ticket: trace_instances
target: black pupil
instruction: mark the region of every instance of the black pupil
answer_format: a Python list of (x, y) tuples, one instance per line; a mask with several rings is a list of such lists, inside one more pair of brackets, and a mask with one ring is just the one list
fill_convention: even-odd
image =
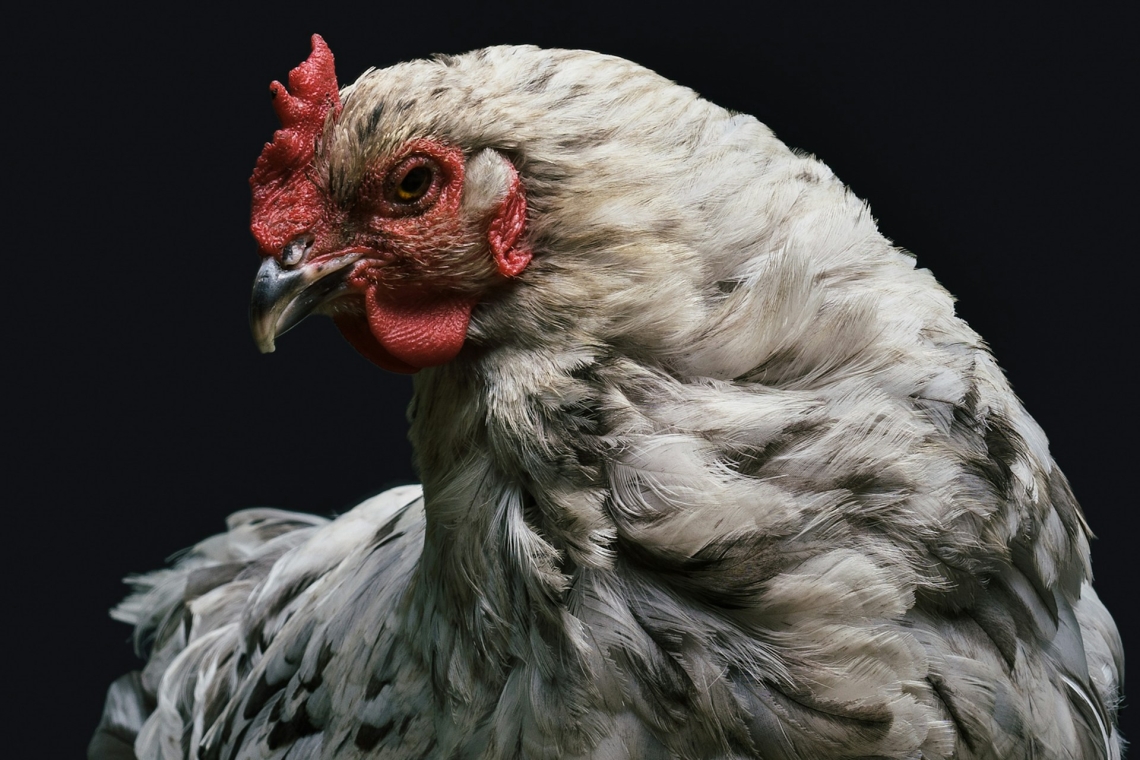
[(412, 169), (404, 176), (399, 185), (399, 189), (402, 196), (406, 198), (417, 198), (423, 195), (427, 190), (430, 185), (432, 178), (432, 172), (427, 166), (420, 166)]

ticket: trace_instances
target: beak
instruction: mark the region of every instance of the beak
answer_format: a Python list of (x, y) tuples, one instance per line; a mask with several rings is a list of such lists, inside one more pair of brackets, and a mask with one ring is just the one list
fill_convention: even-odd
[(250, 326), (254, 339), (262, 353), (274, 352), (276, 337), (289, 330), (320, 306), (347, 292), (345, 277), (351, 269), (351, 265), (360, 258), (360, 254), (350, 253), (333, 258), (306, 263), (295, 268), (286, 269), (273, 257), (264, 259), (254, 282), (250, 306)]

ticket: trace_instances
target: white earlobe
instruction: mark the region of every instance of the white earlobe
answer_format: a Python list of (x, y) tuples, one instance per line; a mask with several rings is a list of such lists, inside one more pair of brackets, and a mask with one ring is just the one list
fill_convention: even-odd
[(498, 207), (505, 198), (510, 187), (512, 171), (508, 160), (496, 151), (491, 149), (484, 149), (469, 159), (466, 165), (464, 184), (461, 201), (461, 213), (468, 218), (485, 216)]

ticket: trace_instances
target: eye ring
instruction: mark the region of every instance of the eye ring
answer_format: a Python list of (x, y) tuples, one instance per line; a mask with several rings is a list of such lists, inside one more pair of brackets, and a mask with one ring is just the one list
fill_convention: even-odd
[(413, 213), (427, 208), (438, 198), (442, 183), (441, 170), (439, 164), (429, 156), (417, 155), (401, 161), (387, 176), (384, 195), (386, 201), (396, 210), (402, 213)]

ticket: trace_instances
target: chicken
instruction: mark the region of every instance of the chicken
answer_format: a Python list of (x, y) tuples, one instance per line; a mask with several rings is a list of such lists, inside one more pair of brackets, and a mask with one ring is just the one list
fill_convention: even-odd
[(590, 52), (501, 46), (371, 71), (338, 92), (330, 50), (315, 36), (311, 57), (272, 89), (282, 125), (253, 172), (253, 230), (263, 260), (254, 288), (250, 322), (263, 351), (308, 313), (327, 313), (355, 348), (385, 370), (416, 373), (410, 432), (423, 485), (391, 489), (333, 520), (261, 508), (232, 515), (226, 532), (195, 545), (171, 568), (132, 579), (137, 590), (113, 614), (134, 625), (148, 665), (112, 685), (92, 756), (155, 758), (1036, 758), (1120, 758), (1122, 741), (1115, 726), (1124, 664), (1116, 627), (1090, 584), (1088, 525), (1038, 426), (1022, 407), (982, 340), (954, 312), (950, 295), (878, 231), (868, 209), (816, 158), (792, 151), (753, 117), (724, 110), (630, 62)]

